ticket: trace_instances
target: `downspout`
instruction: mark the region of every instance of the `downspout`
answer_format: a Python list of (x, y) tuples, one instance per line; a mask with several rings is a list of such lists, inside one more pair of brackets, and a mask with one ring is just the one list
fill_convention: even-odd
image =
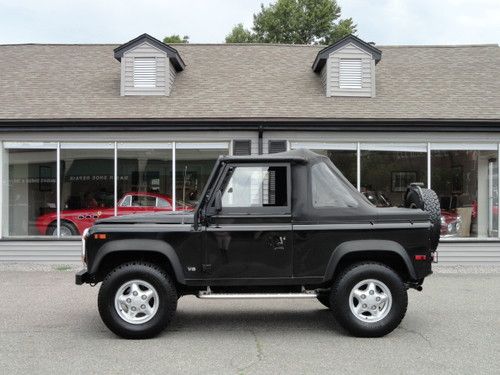
[(263, 154), (263, 128), (261, 124), (258, 129), (258, 154), (261, 155)]

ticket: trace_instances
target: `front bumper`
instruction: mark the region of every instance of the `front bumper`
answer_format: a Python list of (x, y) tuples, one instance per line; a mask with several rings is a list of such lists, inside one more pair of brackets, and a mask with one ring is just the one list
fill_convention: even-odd
[(76, 285), (81, 285), (85, 283), (90, 283), (90, 275), (87, 270), (88, 269), (83, 269), (79, 271), (78, 271), (75, 276), (75, 281)]

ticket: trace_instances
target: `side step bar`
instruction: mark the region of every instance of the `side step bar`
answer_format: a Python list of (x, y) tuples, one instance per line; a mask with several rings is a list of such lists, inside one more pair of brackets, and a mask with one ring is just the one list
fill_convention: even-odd
[(299, 293), (213, 293), (209, 287), (204, 291), (200, 291), (197, 296), (198, 298), (203, 299), (300, 299), (315, 298), (319, 295), (316, 291), (308, 291), (304, 290)]

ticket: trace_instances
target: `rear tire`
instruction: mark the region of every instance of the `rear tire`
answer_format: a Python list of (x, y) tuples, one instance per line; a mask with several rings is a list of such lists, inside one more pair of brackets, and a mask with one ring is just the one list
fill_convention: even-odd
[[(62, 237), (79, 235), (79, 232), (75, 225), (70, 222), (65, 221), (61, 221), (61, 226), (60, 233)], [(47, 232), (46, 230), (46, 235), (57, 236), (57, 223), (53, 221), (48, 227)]]
[(155, 265), (144, 262), (131, 262), (119, 266), (110, 272), (103, 281), (98, 296), (98, 307), (101, 318), (107, 327), (118, 336), (129, 339), (144, 339), (154, 337), (164, 330), (174, 316), (177, 306), (178, 297), (174, 284), (166, 273)]
[(333, 286), (330, 298), (333, 313), (340, 325), (352, 334), (359, 337), (380, 337), (392, 332), (400, 323), (406, 314), (408, 300), (406, 288), (400, 276), (392, 269), (380, 263), (367, 262), (356, 264), (346, 270), (338, 277)]

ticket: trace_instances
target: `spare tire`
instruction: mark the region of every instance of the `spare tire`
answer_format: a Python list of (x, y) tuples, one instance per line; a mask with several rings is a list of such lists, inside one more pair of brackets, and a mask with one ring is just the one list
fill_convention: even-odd
[(418, 208), (428, 212), (429, 214), (430, 221), (432, 225), (430, 238), (432, 250), (436, 250), (439, 242), (441, 223), (441, 214), (440, 203), (437, 195), (433, 190), (422, 188), (416, 184), (413, 184), (406, 190), (404, 206), (410, 208)]

